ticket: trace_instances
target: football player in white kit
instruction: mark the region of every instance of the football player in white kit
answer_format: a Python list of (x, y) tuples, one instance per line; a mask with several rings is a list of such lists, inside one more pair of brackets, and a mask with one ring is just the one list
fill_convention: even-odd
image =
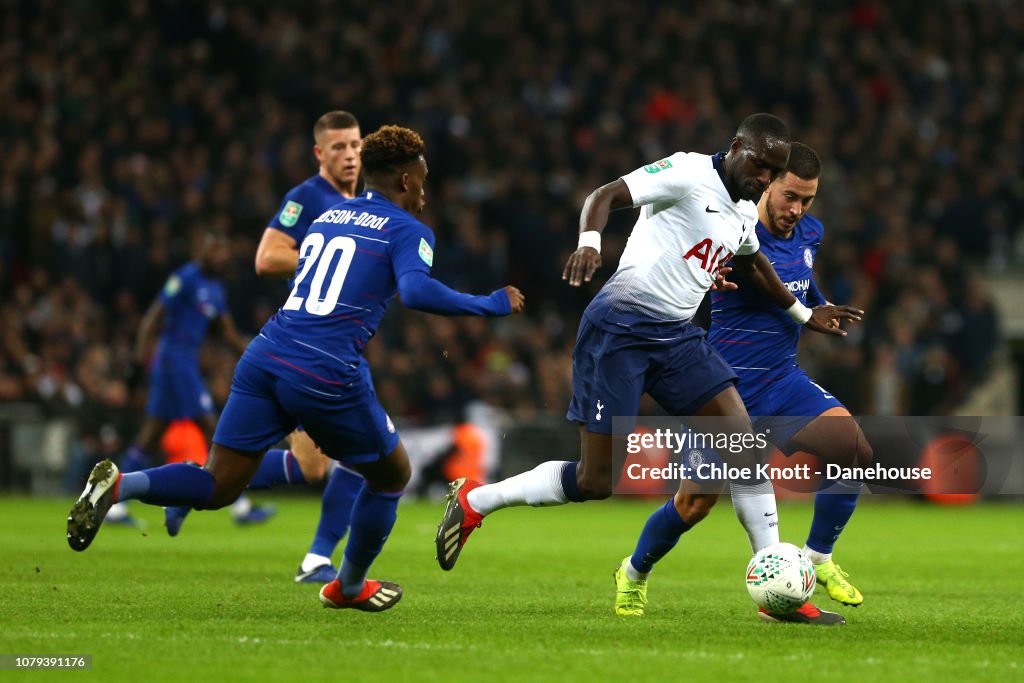
[[(465, 478), (453, 482), (444, 515), (435, 540), (439, 565), (447, 571), (453, 568), (467, 539), (486, 515), (506, 507), (528, 505), (537, 507), (608, 498), (613, 489), (613, 438), (632, 432), (642, 393), (648, 393), (671, 415), (721, 418), (715, 425), (732, 433), (751, 434), (750, 420), (735, 387), (736, 374), (705, 339), (704, 331), (689, 322), (706, 292), (715, 284), (719, 269), (735, 254), (756, 256), (745, 260), (744, 280), (759, 289), (797, 321), (818, 332), (845, 335), (831, 320), (859, 320), (862, 312), (848, 306), (822, 305), (809, 310), (786, 289), (760, 250), (755, 230), (758, 218), (756, 202), (771, 180), (785, 168), (790, 148), (788, 126), (774, 115), (754, 114), (742, 122), (726, 154), (680, 153), (636, 170), (592, 192), (581, 212), (579, 244), (562, 275), (574, 287), (590, 280), (601, 263), (600, 238), (611, 210), (642, 206), (617, 270), (583, 313), (573, 355), (573, 397), (566, 417), (579, 425), (582, 442), (580, 461), (548, 461), (529, 471), (487, 486)], [(774, 494), (769, 480), (731, 482), (733, 503), (755, 550), (778, 541)], [(694, 493), (689, 502), (697, 511), (705, 506), (704, 493)], [(744, 452), (736, 462), (751, 464), (760, 456)]]

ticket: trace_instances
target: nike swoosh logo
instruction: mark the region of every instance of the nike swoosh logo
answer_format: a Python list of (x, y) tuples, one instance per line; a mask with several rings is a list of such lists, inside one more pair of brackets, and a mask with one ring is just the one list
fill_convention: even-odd
[(708, 205), (705, 210), (708, 213), (721, 213), (717, 210), (711, 209), (709, 205)]
[(764, 517), (768, 517), (772, 516), (776, 514), (775, 512), (766, 512), (765, 514), (764, 512)]

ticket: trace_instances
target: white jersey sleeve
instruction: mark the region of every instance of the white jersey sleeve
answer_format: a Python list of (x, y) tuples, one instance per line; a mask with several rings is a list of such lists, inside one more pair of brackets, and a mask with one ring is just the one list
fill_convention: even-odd
[(621, 177), (626, 184), (632, 197), (634, 207), (652, 204), (668, 203), (675, 204), (690, 194), (700, 183), (705, 175), (702, 163), (706, 166), (706, 158), (701, 155), (679, 152), (669, 157), (642, 167)]
[(736, 255), (747, 256), (755, 254), (760, 250), (760, 245), (756, 233), (756, 222), (749, 226), (747, 233), (743, 237), (739, 246), (736, 252)]

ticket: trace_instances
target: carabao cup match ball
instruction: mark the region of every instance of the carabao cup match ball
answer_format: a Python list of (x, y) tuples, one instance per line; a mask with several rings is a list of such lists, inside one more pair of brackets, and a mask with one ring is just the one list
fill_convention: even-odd
[(748, 565), (746, 575), (746, 584), (750, 596), (757, 605), (770, 612), (779, 613), (788, 613), (797, 609), (809, 599), (815, 587), (815, 573), (812, 563), (802, 550), (790, 543), (778, 543), (766, 547), (755, 554)]

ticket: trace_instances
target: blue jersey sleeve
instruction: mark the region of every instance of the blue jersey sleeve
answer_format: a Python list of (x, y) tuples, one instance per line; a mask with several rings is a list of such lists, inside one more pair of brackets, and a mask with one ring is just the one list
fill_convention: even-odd
[(827, 301), (821, 293), (817, 286), (816, 282), (812, 276), (809, 285), (806, 298), (808, 306), (813, 307), (825, 304)]
[(390, 254), (396, 282), (400, 282), (404, 275), (411, 272), (420, 272), (429, 275), (433, 262), (435, 238), (433, 232), (424, 225), (417, 222), (404, 229), (396, 231), (394, 241), (390, 243)]
[(434, 235), (427, 227), (420, 224), (406, 231), (392, 244), (391, 255), (395, 277), (402, 302), (407, 307), (431, 313), (445, 315), (468, 315), (499, 316), (511, 314), (511, 307), (507, 295), (502, 288), (486, 296), (464, 294), (451, 289), (439, 281), (430, 277), (430, 268), (433, 262)]
[(316, 207), (318, 203), (310, 190), (303, 185), (299, 185), (288, 192), (285, 196), (279, 210), (270, 221), (268, 225), (287, 234), (295, 240), (297, 244), (301, 243), (306, 234), (311, 223), (318, 217)]

